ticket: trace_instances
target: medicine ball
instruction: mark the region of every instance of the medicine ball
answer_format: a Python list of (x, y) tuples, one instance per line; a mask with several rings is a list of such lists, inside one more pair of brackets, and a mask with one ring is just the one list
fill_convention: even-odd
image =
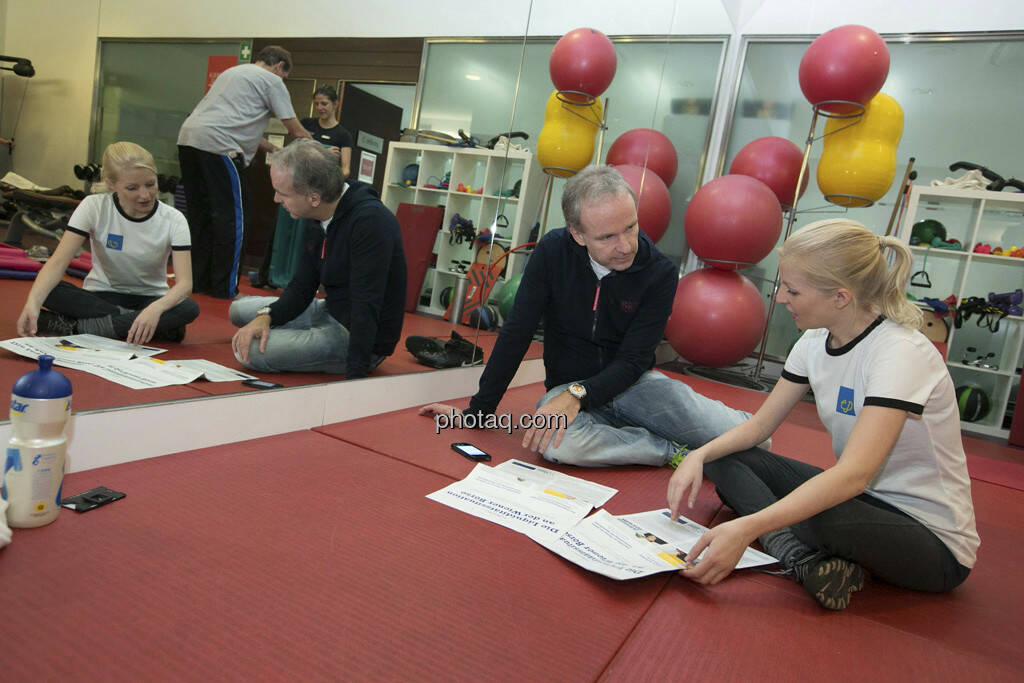
[(969, 422), (974, 422), (982, 419), (987, 416), (991, 408), (991, 403), (990, 399), (984, 390), (977, 386), (965, 385), (956, 388), (960, 418), (964, 421)]
[(446, 309), (447, 309), (451, 301), (451, 297), (453, 288), (449, 286), (442, 289), (439, 296), (441, 306)]
[(497, 306), (490, 304), (485, 304), (471, 311), (469, 318), (469, 324), (477, 329), (492, 330), (497, 328), (499, 311)]
[(930, 245), (934, 237), (939, 237), (945, 241), (947, 234), (945, 226), (939, 221), (932, 219), (925, 219), (915, 223), (912, 228), (910, 243), (917, 244)]

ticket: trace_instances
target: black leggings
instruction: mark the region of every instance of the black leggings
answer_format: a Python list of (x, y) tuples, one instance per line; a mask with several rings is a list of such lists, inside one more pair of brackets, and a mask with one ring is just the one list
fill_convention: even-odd
[[(943, 592), (950, 590), (964, 581), (971, 570), (960, 565), (945, 544), (927, 527), (895, 507), (869, 494), (864, 493), (791, 526), (766, 534), (760, 538), (763, 547), (787, 568), (809, 555), (819, 552), (847, 559), (860, 565), (877, 578), (898, 586), (924, 591)], [(774, 454), (758, 447), (705, 463), (704, 474), (715, 484), (722, 501), (741, 515), (752, 514), (774, 503), (820, 472), (820, 468)]]
[[(128, 294), (106, 291), (88, 291), (61, 280), (45, 300), (43, 306), (53, 312), (76, 319), (111, 317), (115, 338), (125, 339), (138, 312), (160, 297)], [(154, 339), (180, 339), (180, 334), (184, 327), (199, 315), (199, 305), (194, 301), (188, 298), (161, 315), (154, 333)]]

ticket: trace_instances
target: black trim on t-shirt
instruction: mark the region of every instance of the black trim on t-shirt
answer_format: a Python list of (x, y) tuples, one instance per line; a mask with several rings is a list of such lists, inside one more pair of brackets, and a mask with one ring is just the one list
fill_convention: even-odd
[(87, 238), (90, 237), (90, 233), (81, 229), (73, 227), (69, 225), (66, 229), (74, 233)]
[(809, 384), (809, 378), (797, 375), (783, 369), (781, 375), (782, 378), (794, 383), (801, 384)]
[(865, 406), (871, 405), (904, 410), (913, 414), (919, 415), (923, 414), (924, 406), (916, 403), (897, 399), (878, 397), (866, 397), (863, 404)]
[(145, 222), (154, 216), (159, 206), (159, 200), (154, 201), (153, 209), (149, 214), (142, 218), (134, 218), (126, 214), (120, 205), (116, 193), (112, 193), (114, 206), (120, 215), (127, 220), (137, 223)]
[(191, 245), (177, 246), (172, 245), (171, 248), (172, 251), (190, 251), (191, 249)]
[(845, 354), (853, 348), (873, 330), (885, 320), (884, 316), (879, 315), (865, 330), (852, 340), (842, 347), (834, 349), (830, 348), (829, 341), (832, 337), (830, 332), (826, 339), (825, 346), (826, 351), (829, 356), (839, 356)]

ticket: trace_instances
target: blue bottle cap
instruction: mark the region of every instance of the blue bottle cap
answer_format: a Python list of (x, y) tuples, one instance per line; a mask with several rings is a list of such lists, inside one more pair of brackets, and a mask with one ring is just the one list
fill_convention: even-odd
[(39, 369), (28, 372), (19, 378), (14, 385), (13, 394), (29, 399), (42, 399), (65, 398), (71, 396), (72, 390), (70, 381), (63, 375), (52, 367), (54, 359), (52, 355), (43, 355), (38, 358)]

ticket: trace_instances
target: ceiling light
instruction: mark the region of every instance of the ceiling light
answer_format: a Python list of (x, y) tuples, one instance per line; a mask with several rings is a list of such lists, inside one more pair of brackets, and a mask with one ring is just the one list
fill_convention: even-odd
[(474, 81), (478, 81), (482, 79), (479, 75), (471, 74), (466, 74), (465, 77), (466, 79)]

